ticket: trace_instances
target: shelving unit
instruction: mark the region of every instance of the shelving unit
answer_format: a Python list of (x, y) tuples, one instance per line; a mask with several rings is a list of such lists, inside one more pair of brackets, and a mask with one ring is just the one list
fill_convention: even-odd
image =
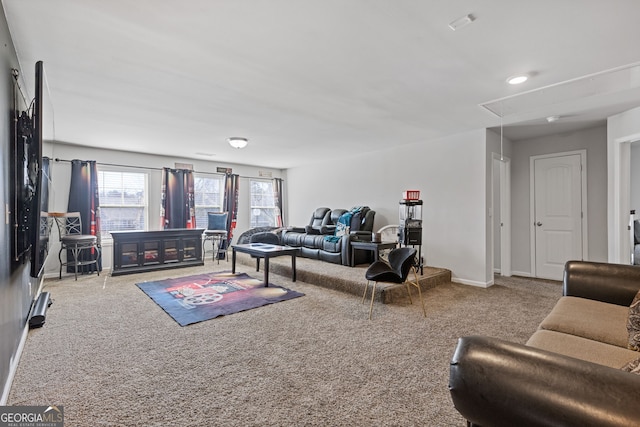
[[(409, 199), (405, 198), (400, 200), (399, 211), (399, 242), (401, 247), (405, 247), (410, 246), (418, 248), (418, 254), (415, 267), (420, 269), (420, 274), (423, 274), (424, 262), (421, 251), (422, 241), (422, 209), (423, 201), (415, 198)], [(419, 191), (411, 190), (406, 193), (413, 193), (415, 197), (419, 197)]]
[(113, 239), (113, 276), (157, 270), (192, 266), (204, 264), (202, 253), (202, 234), (205, 229), (169, 229), (156, 231), (125, 231), (111, 232)]

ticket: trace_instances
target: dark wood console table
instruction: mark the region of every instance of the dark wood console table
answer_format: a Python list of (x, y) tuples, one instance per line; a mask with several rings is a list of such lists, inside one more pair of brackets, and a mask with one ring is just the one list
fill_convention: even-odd
[(155, 231), (117, 231), (111, 232), (113, 239), (113, 269), (111, 274), (114, 276), (155, 270), (204, 265), (202, 250), (202, 234), (205, 229), (168, 229)]

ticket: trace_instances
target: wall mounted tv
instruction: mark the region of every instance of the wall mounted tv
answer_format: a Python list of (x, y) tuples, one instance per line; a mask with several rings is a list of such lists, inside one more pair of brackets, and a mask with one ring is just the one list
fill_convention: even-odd
[(32, 102), (23, 111), (17, 106), (21, 104), (18, 95), (21, 91), (17, 83), (17, 72), (13, 74), (16, 78), (14, 94), (13, 134), (14, 146), (12, 152), (13, 185), (12, 190), (13, 200), (12, 219), (13, 229), (12, 254), (14, 263), (22, 263), (31, 260), (31, 277), (41, 277), (48, 250), (49, 242), (48, 209), (50, 180), (49, 169), (49, 159), (42, 156), (42, 144), (46, 131), (45, 123), (53, 118), (45, 116), (46, 105), (44, 85), (44, 67), (42, 61), (37, 61), (35, 69), (35, 93)]

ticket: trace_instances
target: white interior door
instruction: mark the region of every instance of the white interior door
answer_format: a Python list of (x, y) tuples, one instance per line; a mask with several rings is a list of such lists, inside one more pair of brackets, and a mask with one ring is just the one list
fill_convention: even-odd
[(582, 193), (581, 154), (572, 154), (552, 157), (534, 158), (534, 218), (535, 254), (535, 277), (558, 280), (562, 279), (564, 264), (569, 260), (583, 260), (582, 221), (582, 207), (583, 197)]
[(493, 256), (493, 269), (494, 273), (501, 273), (502, 264), (501, 217), (501, 197), (502, 195), (500, 190), (501, 184), (501, 170), (499, 158), (494, 157), (492, 165), (492, 199), (493, 197), (491, 215), (492, 213), (492, 234)]
[(512, 275), (511, 268), (511, 207), (510, 159), (505, 158), (500, 163), (500, 220), (501, 230), (500, 234), (501, 246), (501, 276), (508, 277)]
[(492, 222), (493, 268), (494, 272), (498, 272), (503, 276), (511, 276), (511, 212), (510, 207), (511, 203), (510, 186), (510, 159), (493, 152), (492, 175), (492, 216)]

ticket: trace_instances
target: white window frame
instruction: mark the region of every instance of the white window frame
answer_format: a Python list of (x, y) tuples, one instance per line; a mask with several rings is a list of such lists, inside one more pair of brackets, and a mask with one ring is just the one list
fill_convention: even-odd
[[(197, 192), (197, 185), (195, 185), (195, 180), (202, 179), (213, 180), (218, 181), (219, 185), (219, 205), (199, 205), (196, 203), (194, 203), (196, 212), (196, 226), (199, 228), (207, 228), (208, 222), (205, 214), (205, 221), (203, 225), (197, 220), (198, 216), (197, 213), (199, 209), (203, 209), (207, 212), (222, 212), (224, 203), (224, 181), (222, 176), (220, 176), (209, 174), (202, 174), (194, 173), (194, 192), (198, 193)], [(197, 193), (195, 197), (197, 201)]]
[[(111, 167), (98, 165), (98, 171), (99, 177), (101, 172), (139, 174), (144, 176), (144, 192), (143, 205), (124, 205), (106, 204), (100, 199), (100, 209), (107, 208), (143, 208), (143, 212), (145, 231), (149, 230), (149, 174), (146, 172), (141, 172), (138, 170), (133, 170), (126, 168)], [(101, 235), (104, 237), (110, 237), (110, 231), (101, 231)], [(118, 231), (117, 229), (112, 231)], [(102, 221), (101, 226), (102, 228)]]
[(265, 224), (260, 224), (254, 223), (253, 209), (269, 209), (274, 212), (273, 216), (274, 222), (269, 226), (276, 226), (276, 219), (275, 215), (277, 208), (275, 205), (275, 199), (271, 198), (274, 200), (274, 205), (270, 206), (253, 206), (253, 193), (252, 191), (254, 182), (262, 182), (270, 184), (273, 192), (273, 180), (267, 179), (259, 179), (251, 178), (249, 184), (250, 194), (250, 198), (249, 202), (250, 206), (250, 216), (249, 221), (252, 228), (259, 226), (263, 226)]

